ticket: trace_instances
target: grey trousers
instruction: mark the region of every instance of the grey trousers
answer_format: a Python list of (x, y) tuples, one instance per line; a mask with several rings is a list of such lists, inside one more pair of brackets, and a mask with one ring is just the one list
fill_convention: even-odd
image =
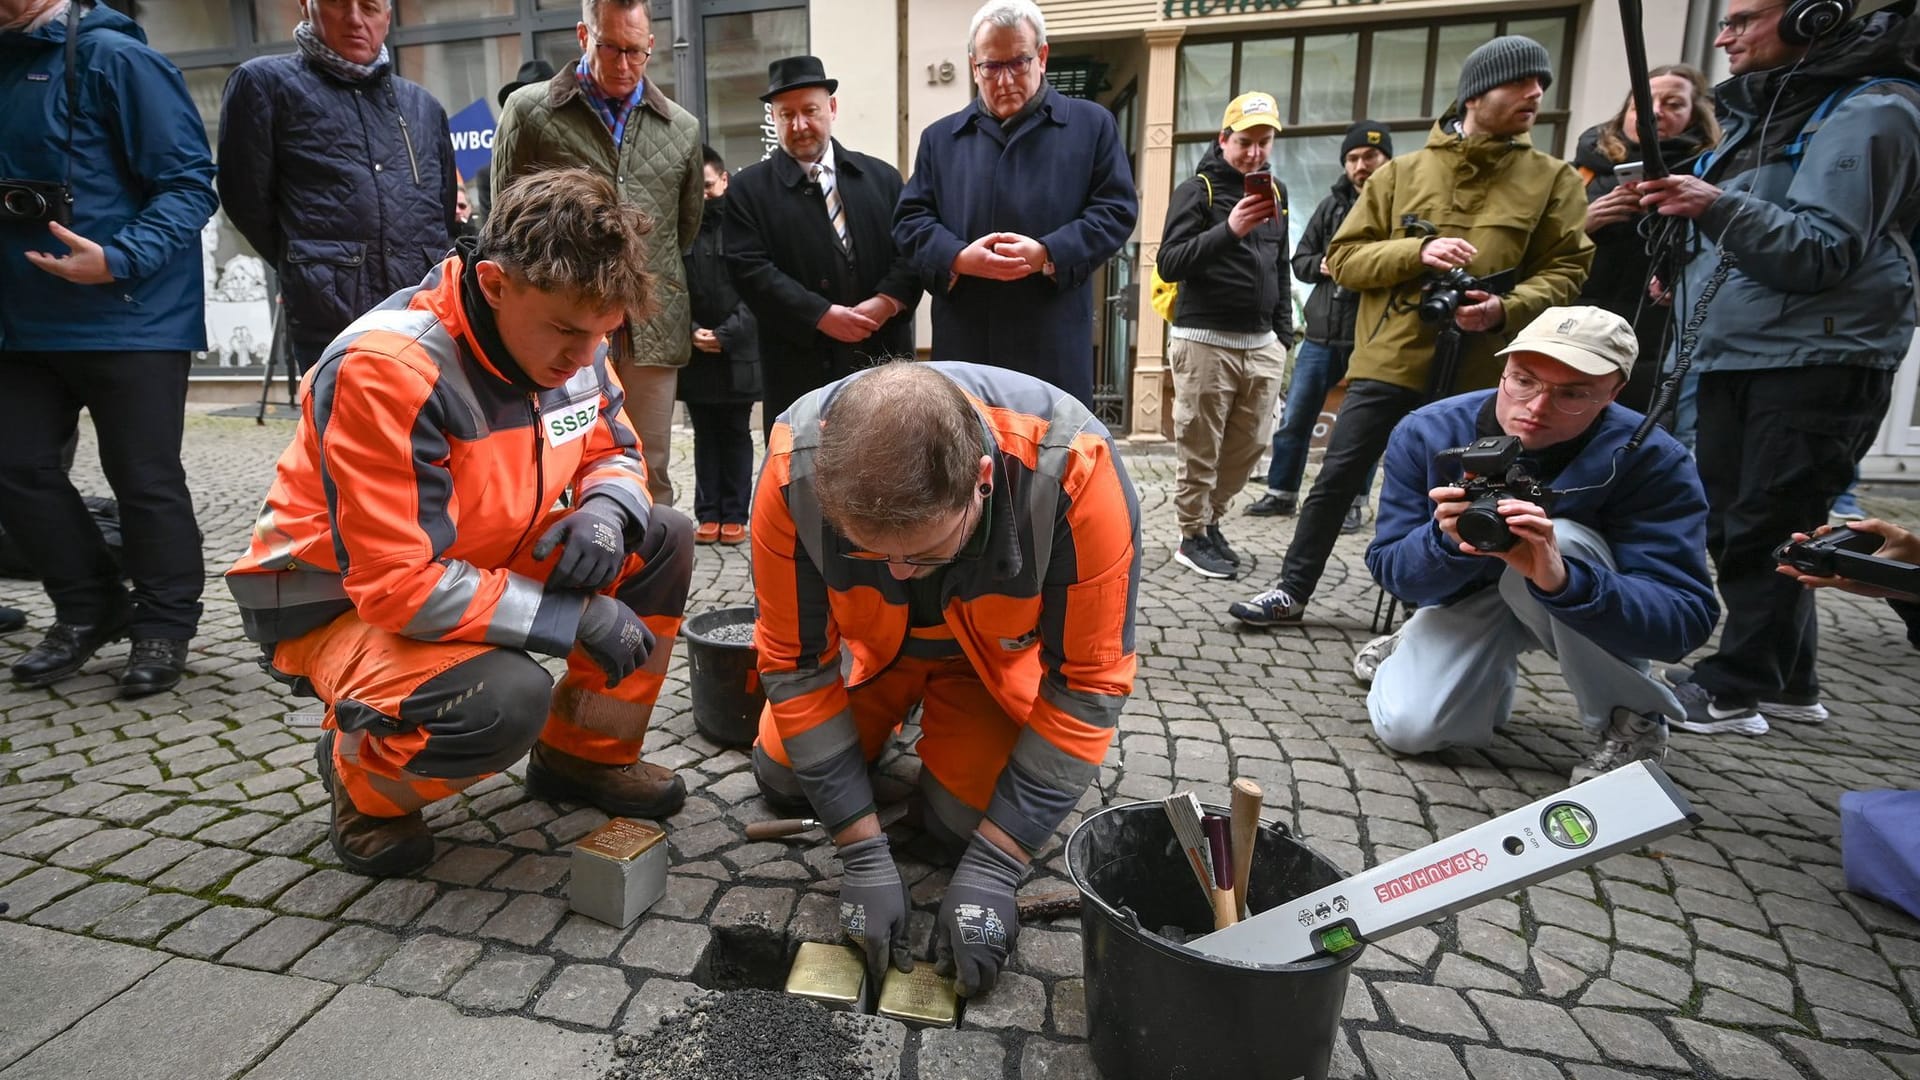
[[(1403, 626), (1397, 647), (1378, 667), (1366, 704), (1377, 736), (1387, 747), (1405, 753), (1425, 753), (1451, 746), (1484, 747), (1510, 716), (1520, 654), (1543, 648), (1556, 657), (1577, 704), (1581, 726), (1596, 734), (1606, 728), (1615, 709), (1623, 708), (1647, 716), (1681, 717), (1685, 714), (1671, 690), (1652, 676), (1647, 660), (1620, 658), (1560, 622), (1528, 591), (1526, 579), (1508, 568), (1497, 584), (1447, 606), (1419, 608)], [(1554, 527), (1561, 554), (1614, 569), (1610, 548), (1602, 537), (1584, 525), (1556, 517)]]

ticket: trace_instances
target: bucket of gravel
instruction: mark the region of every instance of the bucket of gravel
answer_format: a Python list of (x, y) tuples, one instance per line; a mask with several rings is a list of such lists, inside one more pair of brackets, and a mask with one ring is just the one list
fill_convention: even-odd
[(753, 643), (755, 608), (749, 605), (705, 612), (686, 619), (681, 632), (687, 643), (692, 708), (696, 727), (702, 735), (721, 746), (746, 747), (753, 743), (765, 699), (757, 674), (757, 652)]
[[(1172, 1077), (1272, 1077), (1278, 1080), (1326, 1080), (1340, 1021), (1350, 967), (1365, 945), (1332, 957), (1295, 964), (1257, 965), (1225, 962), (1177, 943), (1212, 929), (1213, 913), (1178, 847), (1161, 803), (1154, 801), (1108, 807), (1086, 818), (1067, 841), (1068, 869), (1083, 895), (1082, 912), (1086, 1016), (1093, 1060), (1106, 1080), (1155, 1080)], [(1278, 826), (1261, 825), (1249, 885), (1249, 912), (1259, 913), (1342, 879), (1343, 872)]]

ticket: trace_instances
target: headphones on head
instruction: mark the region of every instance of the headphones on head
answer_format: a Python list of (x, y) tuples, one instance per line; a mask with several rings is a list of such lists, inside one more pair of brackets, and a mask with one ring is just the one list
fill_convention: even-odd
[(1814, 41), (1833, 33), (1854, 17), (1856, 0), (1793, 0), (1782, 14), (1777, 27), (1777, 34), (1784, 43), (1795, 46), (1811, 45)]

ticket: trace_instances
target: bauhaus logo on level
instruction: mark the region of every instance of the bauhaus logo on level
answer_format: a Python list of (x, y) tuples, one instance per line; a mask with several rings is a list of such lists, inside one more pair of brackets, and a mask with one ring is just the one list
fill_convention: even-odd
[(1485, 869), (1489, 861), (1487, 856), (1476, 848), (1469, 848), (1461, 852), (1433, 863), (1426, 867), (1400, 876), (1375, 886), (1375, 899), (1382, 903), (1390, 902), (1461, 874)]

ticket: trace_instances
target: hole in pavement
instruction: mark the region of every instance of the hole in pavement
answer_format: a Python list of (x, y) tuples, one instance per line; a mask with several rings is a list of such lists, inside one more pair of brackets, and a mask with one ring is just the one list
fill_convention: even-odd
[(713, 927), (709, 945), (693, 973), (693, 981), (702, 988), (719, 991), (750, 989), (783, 990), (797, 945), (789, 943), (787, 933), (770, 928), (747, 924)]

